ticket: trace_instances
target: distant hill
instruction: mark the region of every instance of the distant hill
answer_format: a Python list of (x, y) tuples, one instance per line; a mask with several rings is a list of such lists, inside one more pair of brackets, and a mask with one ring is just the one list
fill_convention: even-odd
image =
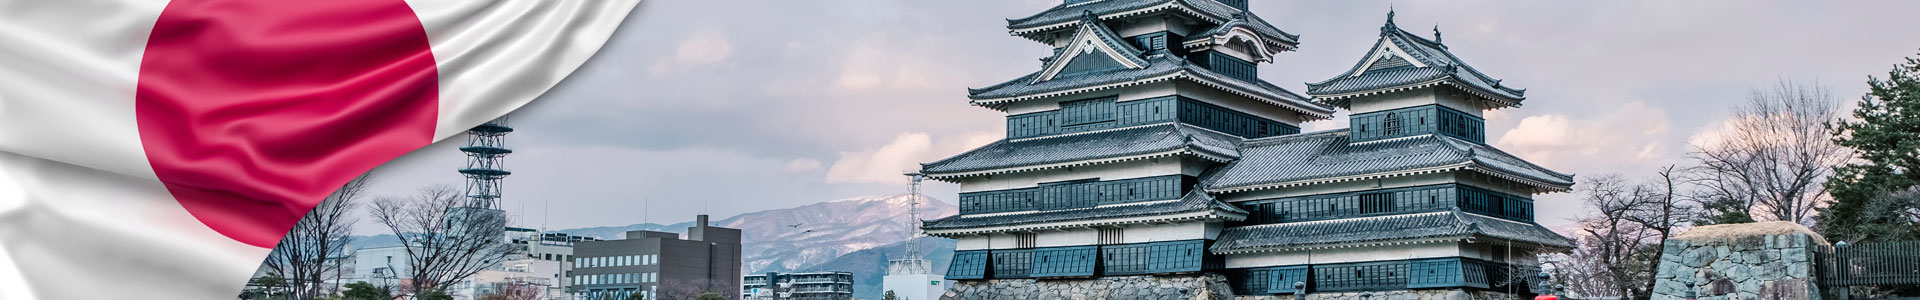
[[(813, 266), (802, 268), (801, 271), (842, 271), (853, 272), (855, 280), (854, 297), (860, 299), (879, 299), (883, 296), (882, 283), (887, 271), (887, 261), (905, 256), (905, 241), (884, 246), (853, 252)], [(947, 268), (953, 255), (957, 241), (943, 238), (922, 238), (921, 251), (924, 259), (929, 260), (934, 274), (945, 274)]]
[(637, 224), (633, 224), (622, 226), (607, 226), (556, 230), (556, 232), (566, 233), (571, 235), (592, 237), (604, 240), (619, 239), (624, 238), (625, 231), (646, 230), (668, 232), (684, 234), (687, 228), (693, 226), (693, 222), (683, 222), (664, 225), (651, 223)]
[[(907, 194), (889, 196), (856, 198), (812, 204), (794, 208), (772, 210), (744, 214), (719, 221), (718, 226), (743, 229), (743, 266), (750, 273), (774, 271), (783, 272), (798, 270), (828, 261), (849, 253), (904, 241), (909, 231), (908, 223)], [(924, 220), (939, 218), (957, 213), (957, 207), (929, 197), (922, 197), (921, 216)]]

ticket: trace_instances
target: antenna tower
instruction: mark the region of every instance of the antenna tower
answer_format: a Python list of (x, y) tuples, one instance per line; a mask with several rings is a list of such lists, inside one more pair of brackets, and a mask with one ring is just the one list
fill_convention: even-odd
[(907, 257), (889, 261), (889, 275), (906, 275), (929, 274), (931, 269), (928, 261), (921, 258), (918, 240), (920, 234), (921, 220), (918, 216), (918, 206), (921, 197), (920, 186), (925, 176), (917, 172), (903, 174), (911, 178), (909, 198), (909, 212), (910, 219), (906, 225), (910, 226), (906, 243)]
[(484, 123), (467, 131), (468, 143), (459, 149), (468, 156), (467, 165), (458, 171), (467, 178), (465, 207), (497, 210), (502, 208), (500, 203), (502, 178), (512, 174), (503, 166), (503, 157), (513, 152), (505, 144), (504, 136), (514, 130), (507, 125), (507, 116)]
[(921, 257), (917, 241), (920, 234), (919, 230), (921, 226), (917, 207), (920, 201), (920, 188), (924, 175), (919, 172), (904, 174), (911, 177), (909, 205), (910, 209), (909, 212), (910, 220), (907, 222), (910, 228), (907, 243), (908, 258), (912, 258), (916, 259)]

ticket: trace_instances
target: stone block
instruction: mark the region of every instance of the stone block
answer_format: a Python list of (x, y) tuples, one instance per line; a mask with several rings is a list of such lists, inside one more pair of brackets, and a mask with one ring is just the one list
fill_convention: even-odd
[(1717, 256), (1717, 254), (1710, 251), (1700, 251), (1703, 249), (1695, 249), (1683, 253), (1683, 264), (1688, 267), (1694, 268), (1698, 268), (1706, 266), (1714, 261)]
[(1785, 277), (1790, 278), (1811, 278), (1811, 266), (1807, 263), (1794, 263), (1792, 264), (1787, 264)]
[(1785, 262), (1794, 263), (1811, 261), (1811, 252), (1804, 248), (1785, 248), (1780, 250), (1781, 261)]

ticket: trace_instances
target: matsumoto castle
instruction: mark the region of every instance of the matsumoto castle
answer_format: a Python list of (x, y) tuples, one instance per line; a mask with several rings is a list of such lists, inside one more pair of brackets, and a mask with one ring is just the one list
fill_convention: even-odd
[[(1447, 49), (1437, 29), (1429, 39), (1396, 27), (1389, 12), (1373, 47), (1348, 70), (1307, 86), (1305, 96), (1257, 78), (1259, 65), (1297, 47), (1299, 38), (1246, 11), (1248, 0), (1070, 0), (1035, 15), (1008, 21), (1011, 34), (1055, 47), (1036, 72), (969, 92), (970, 104), (1007, 113), (1007, 138), (950, 158), (922, 164), (927, 178), (961, 184), (960, 215), (925, 222), (927, 234), (959, 240), (946, 278), (959, 281), (944, 299), (1054, 298), (1016, 291), (1091, 285), (1102, 288), (1075, 291), (1086, 298), (1152, 298), (1136, 289), (1173, 286), (1184, 300), (1230, 292), (1245, 300), (1305, 292), (1309, 297), (1395, 295), (1450, 298), (1531, 297), (1537, 269), (1533, 253), (1570, 249), (1573, 241), (1535, 223), (1532, 195), (1569, 191), (1574, 177), (1527, 162), (1486, 144), (1482, 112), (1522, 105), (1524, 92), (1470, 66)], [(1302, 133), (1300, 123), (1330, 119), (1337, 109), (1349, 111), (1349, 128)]]

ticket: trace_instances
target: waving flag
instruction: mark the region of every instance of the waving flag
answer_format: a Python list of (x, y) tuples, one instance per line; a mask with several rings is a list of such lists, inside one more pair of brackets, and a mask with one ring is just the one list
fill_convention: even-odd
[(0, 299), (226, 299), (234, 297), (268, 251), (299, 218), (334, 189), (379, 164), (502, 115), (536, 98), (580, 65), (600, 47), (639, 0), (322, 0), (0, 0)]

